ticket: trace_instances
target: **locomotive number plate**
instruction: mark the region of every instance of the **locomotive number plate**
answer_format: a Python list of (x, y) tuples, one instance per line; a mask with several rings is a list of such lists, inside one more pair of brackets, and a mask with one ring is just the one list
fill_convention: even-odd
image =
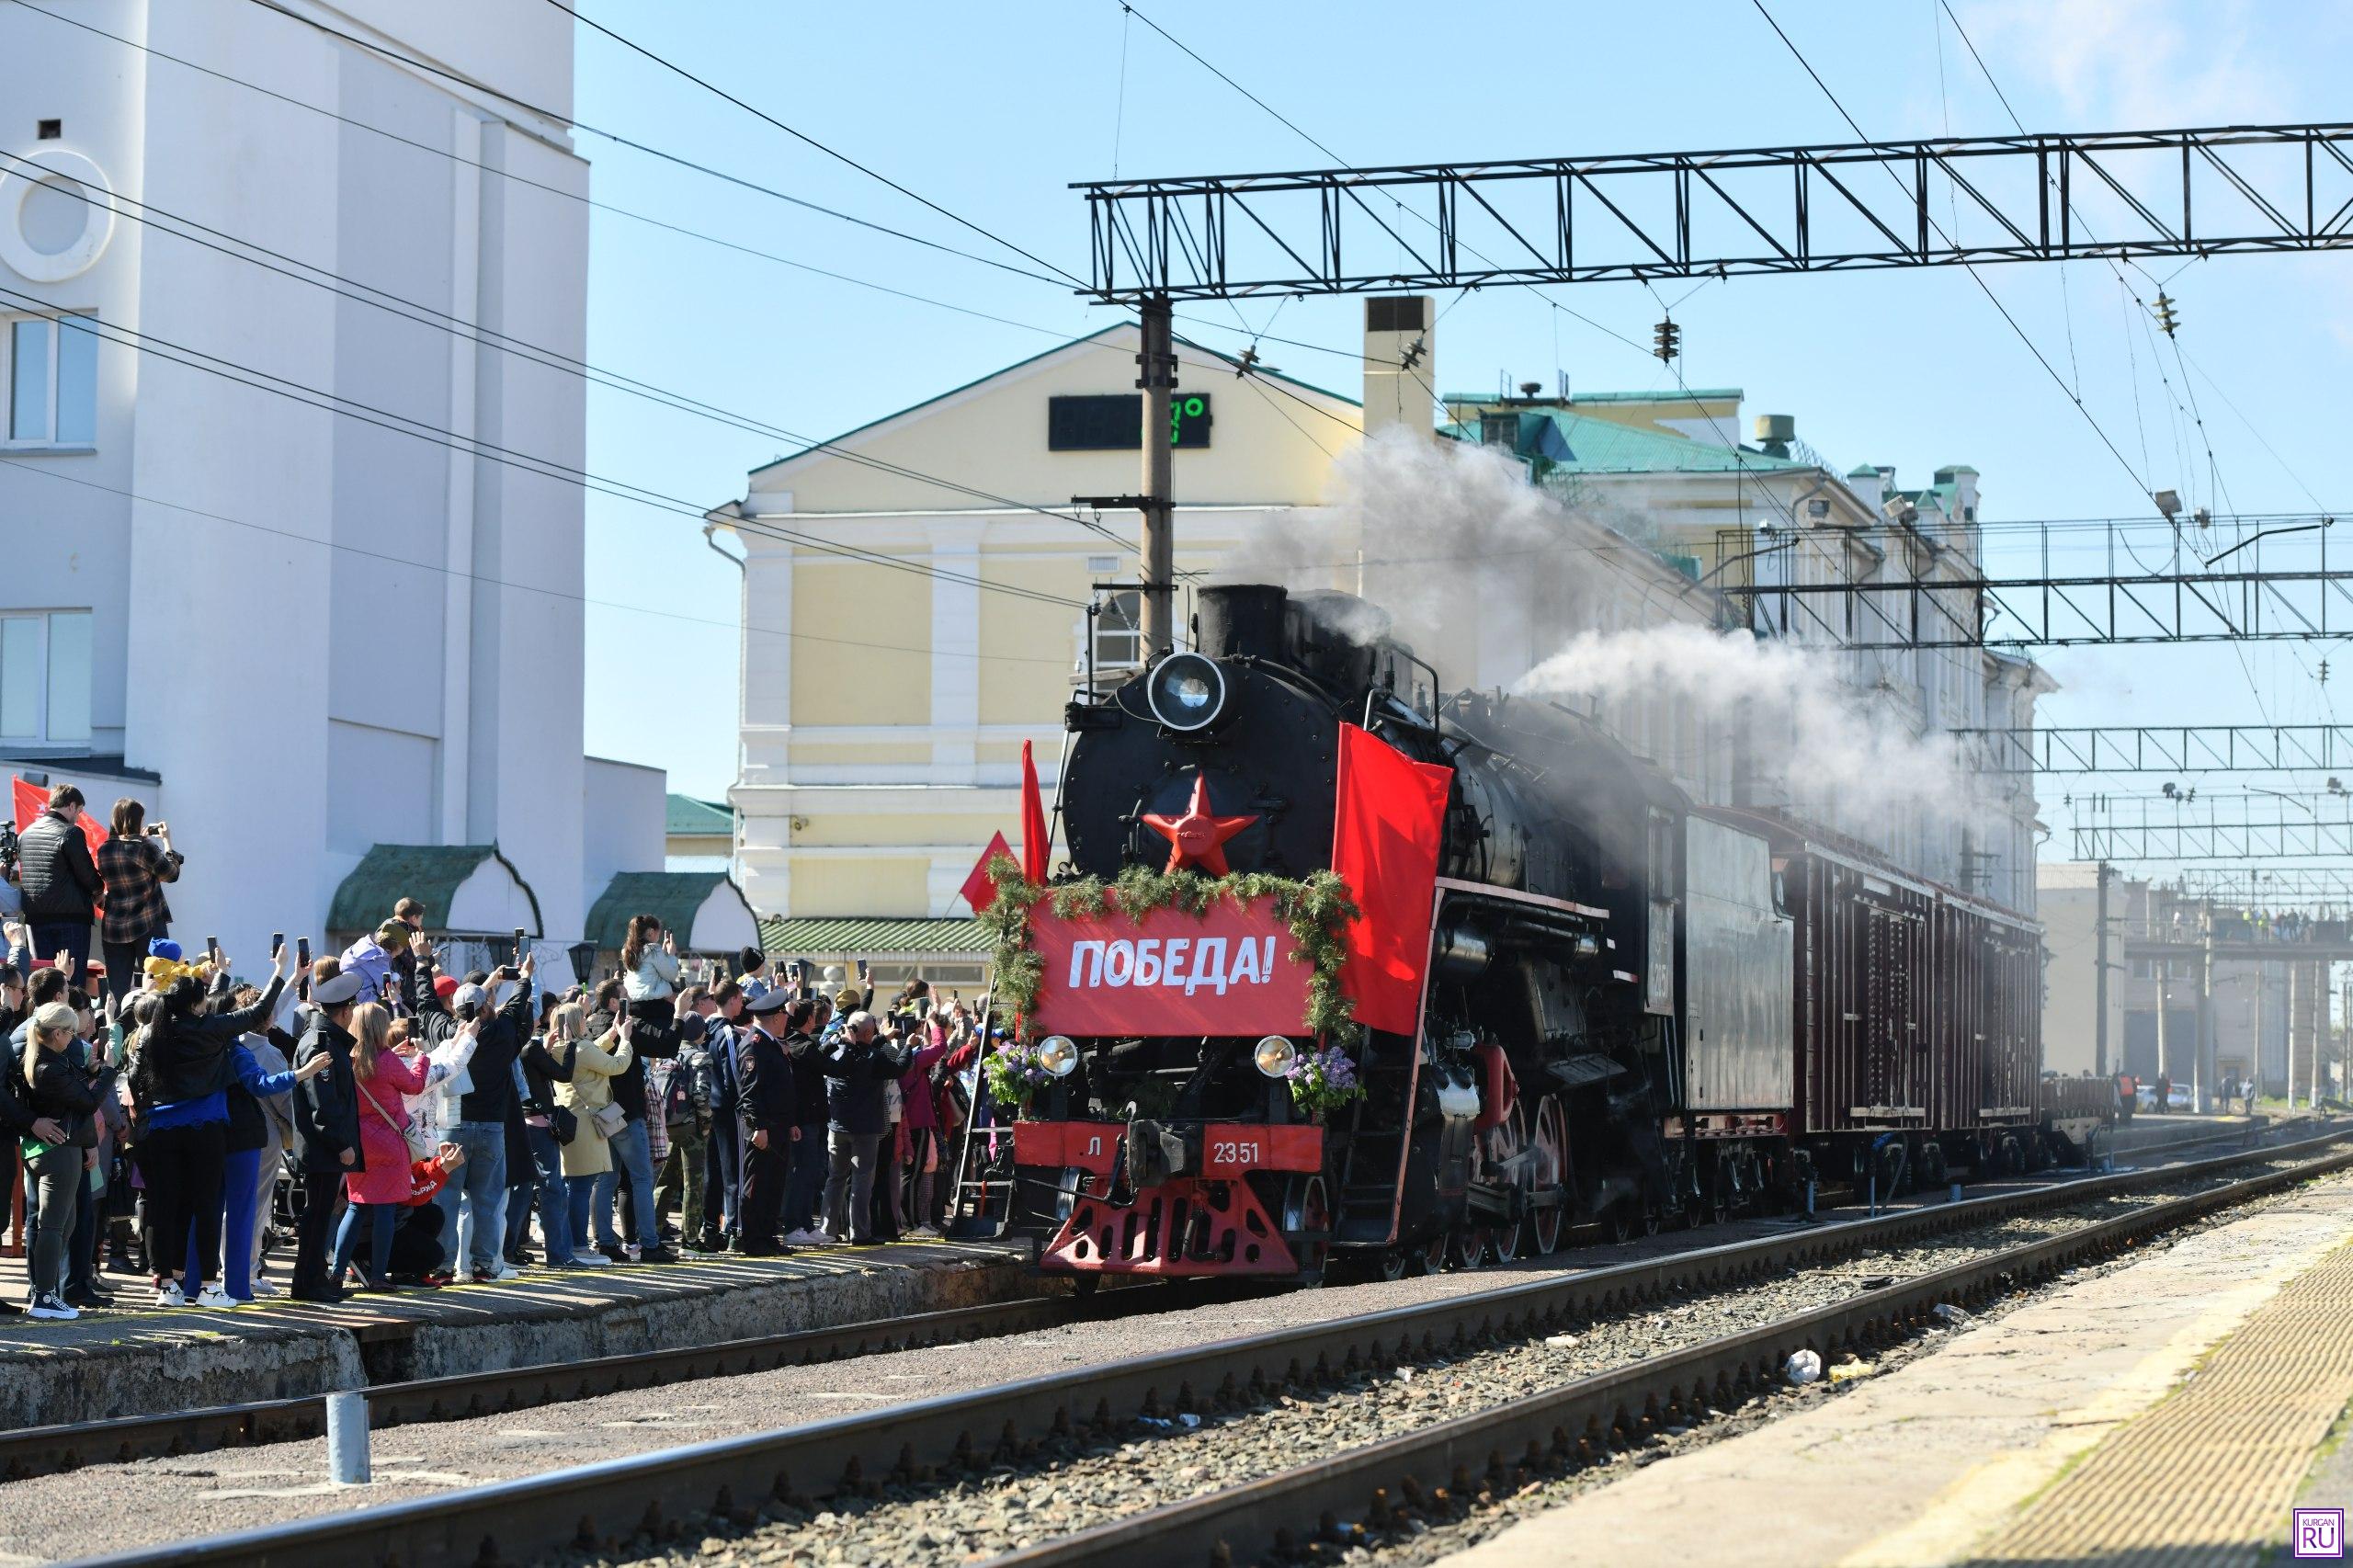
[(1202, 1173), (1205, 1176), (1233, 1176), (1256, 1170), (1313, 1171), (1322, 1168), (1323, 1130), (1315, 1126), (1211, 1124), (1203, 1128)]

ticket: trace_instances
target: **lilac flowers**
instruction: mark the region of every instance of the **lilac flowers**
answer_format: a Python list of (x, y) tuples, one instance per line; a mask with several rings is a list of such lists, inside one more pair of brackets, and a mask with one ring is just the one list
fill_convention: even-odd
[(1364, 1091), (1352, 1061), (1342, 1049), (1333, 1047), (1302, 1054), (1286, 1073), (1294, 1104), (1311, 1113), (1322, 1113), (1336, 1109), (1363, 1096)]

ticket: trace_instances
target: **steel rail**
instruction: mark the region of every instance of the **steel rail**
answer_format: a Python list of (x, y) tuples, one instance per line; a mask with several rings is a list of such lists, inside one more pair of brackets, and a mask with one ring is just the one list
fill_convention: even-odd
[(1897, 1343), (1941, 1304), (1972, 1306), (2250, 1199), (2353, 1164), (2353, 1152), (2341, 1152), (1868, 1290), (1848, 1299), (1355, 1449), (1275, 1475), (1153, 1509), (992, 1559), (988, 1568), (1062, 1568), (1133, 1561), (1140, 1551), (1160, 1563), (1238, 1564), (1315, 1538), (1352, 1544), (1386, 1522), (1401, 1498), (1421, 1510), (1449, 1512), (1479, 1491), (1585, 1461), (1711, 1406), (1722, 1411), (1777, 1384), (1787, 1356), (1804, 1348), (1823, 1356)]
[(252, 1564), (254, 1568), (397, 1564), (404, 1568), (535, 1560), (563, 1549), (617, 1551), (633, 1539), (693, 1539), (713, 1515), (748, 1524), (767, 1501), (871, 1493), (886, 1478), (929, 1479), (938, 1470), (1030, 1455), (1046, 1440), (1085, 1430), (1120, 1431), (1139, 1415), (1247, 1403), (1267, 1388), (1498, 1337), (1526, 1337), (1564, 1322), (1627, 1309), (1676, 1292), (1726, 1287), (1863, 1250), (2261, 1161), (2314, 1155), (2353, 1138), (2350, 1128), (2292, 1144), (2251, 1148), (2185, 1163), (2032, 1187), (1502, 1287), (1495, 1290), (1165, 1351), (804, 1425), (638, 1455), (389, 1505), (85, 1560), (112, 1565)]
[[(1039, 1297), (755, 1337), (573, 1362), (464, 1373), (364, 1388), (371, 1428), (467, 1418), (673, 1383), (1040, 1330), (1154, 1306), (1196, 1305), (1199, 1300), (1163, 1301), (1154, 1289), (1112, 1290), (1085, 1301), (1067, 1296)], [(317, 1437), (325, 1430), (325, 1395), (318, 1394), (0, 1433), (0, 1481), (17, 1481), (83, 1467)]]

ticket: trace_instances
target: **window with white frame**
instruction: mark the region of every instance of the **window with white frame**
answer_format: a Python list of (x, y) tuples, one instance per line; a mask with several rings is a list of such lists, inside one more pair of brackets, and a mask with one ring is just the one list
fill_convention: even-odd
[(97, 338), (94, 317), (85, 314), (0, 316), (0, 445), (21, 448), (87, 448), (96, 444)]
[(1105, 595), (1093, 622), (1094, 663), (1097, 670), (1141, 667), (1143, 660), (1140, 592), (1123, 591)]
[(91, 740), (92, 615), (86, 610), (40, 612), (0, 611), (0, 740), (22, 744), (85, 744)]

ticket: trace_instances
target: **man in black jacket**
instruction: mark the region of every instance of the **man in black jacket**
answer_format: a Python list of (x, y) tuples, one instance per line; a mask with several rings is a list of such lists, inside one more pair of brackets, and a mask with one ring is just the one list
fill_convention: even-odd
[(787, 1008), (807, 1009), (781, 989), (771, 989), (749, 1004), (751, 1028), (736, 1036), (738, 1133), (742, 1167), (742, 1192), (737, 1250), (747, 1256), (776, 1256), (788, 1251), (777, 1243), (784, 1186), (790, 1166), (790, 1144), (801, 1135), (796, 1123), (795, 1072), (780, 1032)]
[(356, 1043), (348, 1028), (365, 984), (358, 971), (339, 972), (313, 986), (295, 1058), (298, 1068), (322, 1053), (329, 1057), (329, 1069), (297, 1085), (294, 1094), (294, 1135), (303, 1174), (304, 1206), (299, 1221), (297, 1257), (290, 1293), (295, 1299), (317, 1302), (340, 1301), (345, 1292), (328, 1278), (328, 1244), (334, 1224), (337, 1198), (346, 1175), (364, 1169), (352, 1055)]
[(519, 970), (502, 967), (488, 976), (488, 988), (468, 984), (454, 993), (455, 1009), (445, 1007), (436, 988), (432, 945), (420, 934), (409, 945), (416, 965), (409, 998), (428, 1049), (451, 1037), (463, 1020), (481, 1018), (474, 1051), (466, 1070), (472, 1087), (460, 1097), (459, 1120), (449, 1138), (463, 1151), (463, 1165), (443, 1191), (449, 1196), (442, 1207), (451, 1221), (442, 1233), (450, 1268), (456, 1272), (457, 1222), (460, 1202), (472, 1212), (467, 1263), (476, 1283), (515, 1278), (518, 1273), (506, 1259), (506, 1116), (513, 1095), (513, 1065), (528, 1036), (535, 954), (526, 954)]
[(87, 965), (94, 910), (103, 889), (87, 840), (77, 820), (85, 801), (79, 790), (68, 783), (52, 789), (46, 811), (19, 835), (18, 873), (26, 922), (37, 954), (54, 960), (61, 952), (72, 954), (77, 966)]

